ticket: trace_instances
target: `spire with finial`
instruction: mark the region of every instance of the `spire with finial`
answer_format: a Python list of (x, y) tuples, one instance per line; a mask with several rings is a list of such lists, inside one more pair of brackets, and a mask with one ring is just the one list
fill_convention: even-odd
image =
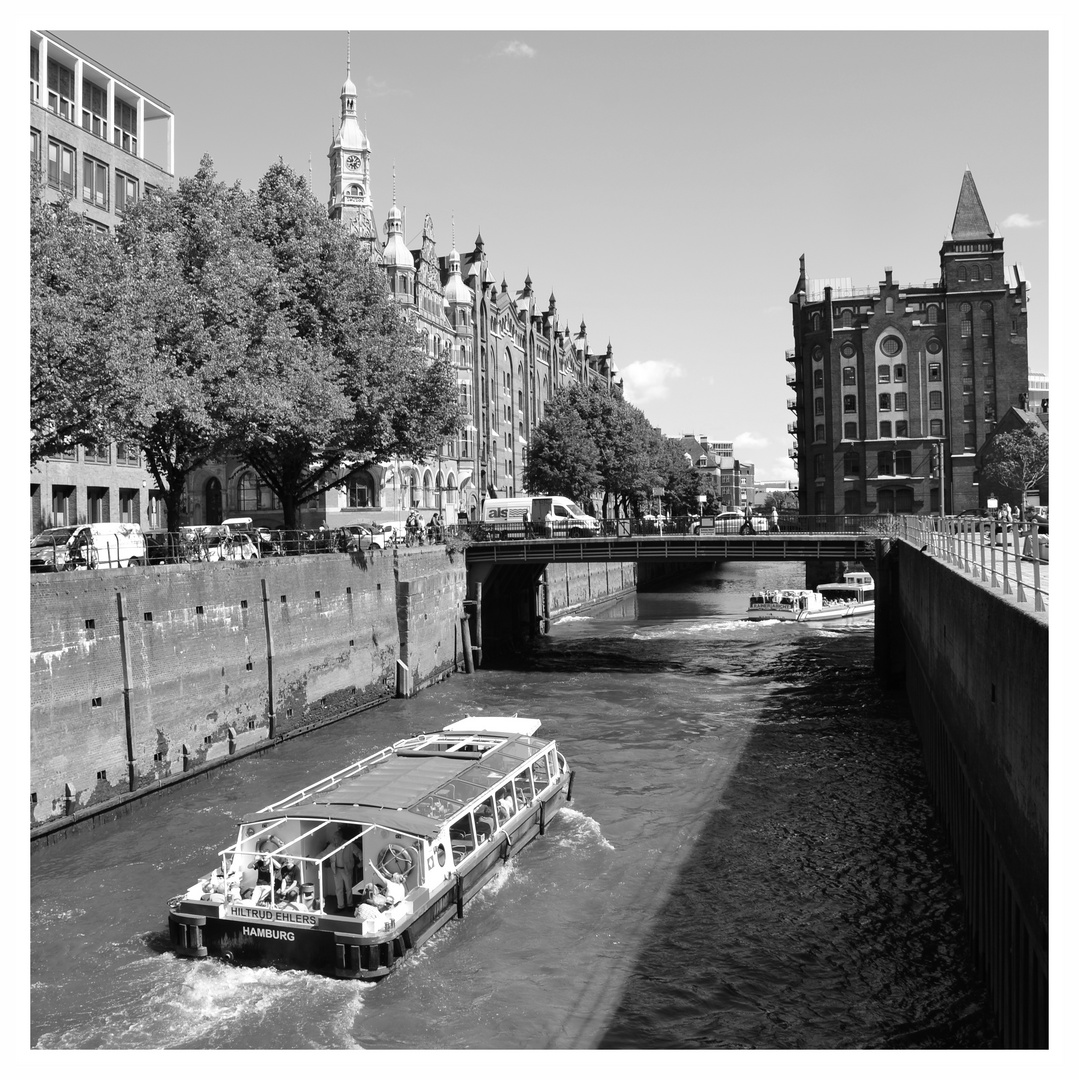
[(396, 206), (396, 184), (395, 159), (392, 163), (392, 204)]

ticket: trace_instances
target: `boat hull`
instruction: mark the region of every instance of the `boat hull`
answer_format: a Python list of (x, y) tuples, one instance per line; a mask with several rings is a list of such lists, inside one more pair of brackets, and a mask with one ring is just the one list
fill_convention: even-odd
[(835, 620), (873, 614), (875, 607), (873, 600), (859, 603), (843, 604), (837, 604), (819, 611), (799, 613), (795, 619), (800, 622), (811, 622)]
[(379, 934), (356, 933), (359, 925), (355, 919), (316, 912), (299, 912), (241, 904), (229, 905), (180, 900), (169, 914), (170, 937), (174, 951), (183, 957), (214, 957), (246, 966), (270, 966), (302, 969), (342, 978), (374, 980), (387, 976), (394, 966), (454, 917), (463, 917), (464, 907), (497, 872), (500, 866), (543, 832), (571, 796), (573, 771), (566, 771), (543, 799), (537, 799), (437, 883), (429, 885), (425, 901), (413, 913)]

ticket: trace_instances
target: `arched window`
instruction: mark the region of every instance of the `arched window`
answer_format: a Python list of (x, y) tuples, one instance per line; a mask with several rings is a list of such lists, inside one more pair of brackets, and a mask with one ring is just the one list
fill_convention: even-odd
[(841, 328), (848, 328), (852, 327), (853, 319), (853, 313), (851, 308), (845, 308), (841, 310), (840, 322)]
[(891, 411), (891, 395), (887, 393), (879, 394), (878, 405), (879, 411)]
[(814, 404), (814, 409), (815, 415), (824, 415), (824, 401), (823, 397), (816, 397)]
[(890, 314), (894, 312), (894, 298), (890, 296), (886, 298), (886, 303), (885, 312)]
[(912, 454), (910, 450), (897, 450), (895, 456), (895, 463), (896, 475), (903, 476), (910, 476), (912, 471)]
[(908, 395), (904, 392), (897, 392), (894, 397), (894, 405), (895, 411), (900, 412), (906, 411), (908, 407)]
[(408, 478), (408, 485), (407, 489), (408, 497), (408, 506), (413, 507), (418, 506), (417, 491), (417, 476), (415, 471), (410, 471)]
[(845, 413), (853, 413), (857, 411), (857, 403), (855, 395), (845, 395), (843, 399), (843, 407)]
[(249, 513), (260, 510), (274, 510), (279, 509), (279, 503), (271, 488), (261, 480), (253, 470), (245, 470), (237, 482), (237, 501), (241, 512)]
[(972, 306), (968, 303), (964, 303), (960, 305), (960, 331), (961, 337), (970, 337), (972, 333)]
[(926, 320), (928, 324), (936, 324), (938, 320), (939, 309), (937, 304), (930, 304), (927, 308), (927, 316)]
[(900, 364), (894, 365), (893, 374), (893, 380), (897, 383), (901, 383), (906, 381), (906, 365)]
[(959, 282), (966, 282), (968, 278), (968, 274), (966, 266), (961, 264), (958, 268), (958, 273), (957, 278)]
[(987, 301), (981, 304), (982, 318), (982, 336), (991, 336), (993, 328), (993, 307), (992, 303)]
[(973, 266), (971, 269), (971, 281), (974, 282), (980, 281), (981, 278), (979, 266)]
[(819, 331), (821, 327), (821, 317), (819, 312), (814, 312), (811, 317), (811, 329), (814, 331)]
[(882, 476), (889, 475), (894, 475), (894, 453), (890, 450), (886, 450), (877, 452), (877, 473)]
[(350, 478), (347, 487), (347, 499), (349, 508), (366, 507), (373, 505), (371, 477), (365, 473), (361, 473)]

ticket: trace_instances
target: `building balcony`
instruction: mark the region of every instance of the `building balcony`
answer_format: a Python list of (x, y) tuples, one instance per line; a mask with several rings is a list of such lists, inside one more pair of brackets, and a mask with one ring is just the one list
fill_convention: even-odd
[(793, 388), (797, 386), (797, 376), (794, 374), (788, 374), (785, 378), (786, 385)]
[(788, 433), (796, 436), (799, 430), (799, 425), (797, 421), (792, 421), (787, 424), (787, 429)]
[(796, 352), (793, 350), (786, 350), (785, 353), (785, 359), (787, 362), (794, 363), (796, 362)]
[(795, 447), (790, 447), (787, 451), (788, 457), (793, 460), (797, 460), (798, 456), (798, 449)]
[(797, 411), (798, 405), (796, 398), (787, 398), (787, 408), (792, 411)]

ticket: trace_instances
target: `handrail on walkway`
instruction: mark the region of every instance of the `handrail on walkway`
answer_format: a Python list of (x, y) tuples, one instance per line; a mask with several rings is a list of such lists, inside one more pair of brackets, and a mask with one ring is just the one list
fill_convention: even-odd
[[(974, 578), (986, 583), (1021, 603), (1026, 603), (1032, 591), (1034, 611), (1045, 611), (1050, 591), (1042, 583), (1043, 569), (1048, 563), (1048, 536), (1040, 534), (1036, 522), (1002, 522), (981, 518), (929, 515), (900, 517), (897, 522), (899, 536)], [(1024, 567), (1031, 576), (1024, 580)]]

